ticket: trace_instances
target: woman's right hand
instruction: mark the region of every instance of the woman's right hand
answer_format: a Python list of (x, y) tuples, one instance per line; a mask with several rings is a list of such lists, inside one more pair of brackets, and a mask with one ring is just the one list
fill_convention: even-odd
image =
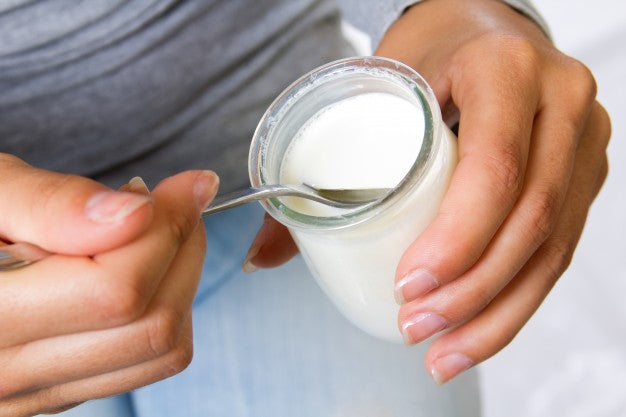
[(198, 285), (206, 244), (200, 213), (214, 197), (218, 184), (217, 176), (211, 172), (189, 171), (164, 180), (150, 193), (140, 180), (131, 182), (128, 192), (114, 191), (86, 178), (59, 174), (33, 168), (15, 157), (0, 154), (0, 238), (6, 241), (33, 243), (54, 254), (36, 263), (19, 269), (0, 272), (0, 416), (26, 416), (68, 408), (77, 403), (129, 391), (175, 374), (187, 366), (192, 356), (191, 322), (191, 305)]

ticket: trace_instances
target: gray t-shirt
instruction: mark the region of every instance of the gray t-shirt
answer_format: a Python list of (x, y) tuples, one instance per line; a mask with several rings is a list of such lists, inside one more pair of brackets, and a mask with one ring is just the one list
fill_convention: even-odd
[[(0, 151), (16, 155), (38, 167), (89, 176), (117, 187), (133, 176), (141, 175), (152, 185), (164, 177), (185, 169), (213, 169), (220, 174), (223, 190), (247, 183), (247, 156), (250, 138), (259, 119), (273, 98), (298, 76), (323, 63), (354, 53), (340, 34), (340, 7), (331, 0), (6, 0), (0, 3)], [(340, 0), (341, 9), (349, 19), (369, 33), (376, 43), (390, 24), (415, 0)], [(527, 3), (513, 0), (527, 14)]]

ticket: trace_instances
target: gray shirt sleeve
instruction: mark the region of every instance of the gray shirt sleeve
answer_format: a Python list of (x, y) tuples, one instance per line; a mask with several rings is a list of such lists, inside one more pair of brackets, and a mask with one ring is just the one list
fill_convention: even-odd
[[(394, 21), (397, 20), (405, 9), (423, 0), (387, 0), (383, 1), (373, 0), (337, 0), (346, 20), (369, 35), (372, 40), (372, 45), (376, 47), (384, 34)], [(531, 0), (501, 0), (528, 17), (535, 21), (549, 37), (550, 33), (546, 23), (533, 5)]]

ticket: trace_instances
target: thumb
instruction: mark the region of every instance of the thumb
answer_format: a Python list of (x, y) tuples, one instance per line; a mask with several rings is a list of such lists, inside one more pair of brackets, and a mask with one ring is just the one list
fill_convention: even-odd
[(264, 222), (257, 234), (245, 258), (242, 269), (246, 272), (253, 272), (259, 268), (269, 268), (278, 266), (286, 262), (298, 253), (298, 249), (287, 228), (283, 225), (279, 223), (268, 214), (265, 214)]
[(152, 201), (149, 196), (128, 192), (114, 191), (94, 181), (82, 177), (56, 173), (35, 168), (12, 156), (0, 154), (0, 237), (15, 242), (30, 242), (50, 252), (75, 255), (90, 255), (117, 247), (137, 237), (148, 225), (152, 219)]

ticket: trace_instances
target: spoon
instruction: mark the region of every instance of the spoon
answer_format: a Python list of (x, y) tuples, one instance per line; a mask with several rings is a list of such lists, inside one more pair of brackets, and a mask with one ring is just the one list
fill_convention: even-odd
[(203, 211), (203, 215), (208, 215), (237, 206), (259, 200), (285, 196), (290, 196), (299, 197), (307, 199), (330, 206), (340, 208), (352, 208), (373, 202), (380, 199), (389, 193), (391, 189), (387, 188), (339, 189), (334, 189), (316, 188), (307, 184), (295, 185), (280, 185), (278, 184), (272, 185), (267, 184), (259, 187), (250, 187), (242, 189), (216, 197), (209, 207)]
[(35, 245), (26, 242), (12, 243), (7, 243), (1, 240), (0, 241), (0, 271), (14, 269), (31, 264), (52, 254)]
[[(203, 215), (208, 215), (244, 204), (259, 200), (283, 196), (291, 196), (309, 199), (329, 206), (341, 208), (353, 208), (371, 203), (380, 199), (389, 193), (392, 189), (384, 188), (354, 189), (319, 189), (306, 184), (299, 185), (264, 185), (260, 187), (249, 187), (216, 197), (209, 207), (203, 211)], [(50, 255), (47, 251), (33, 244), (27, 242), (9, 243), (0, 240), (0, 271), (16, 269), (36, 262)]]

